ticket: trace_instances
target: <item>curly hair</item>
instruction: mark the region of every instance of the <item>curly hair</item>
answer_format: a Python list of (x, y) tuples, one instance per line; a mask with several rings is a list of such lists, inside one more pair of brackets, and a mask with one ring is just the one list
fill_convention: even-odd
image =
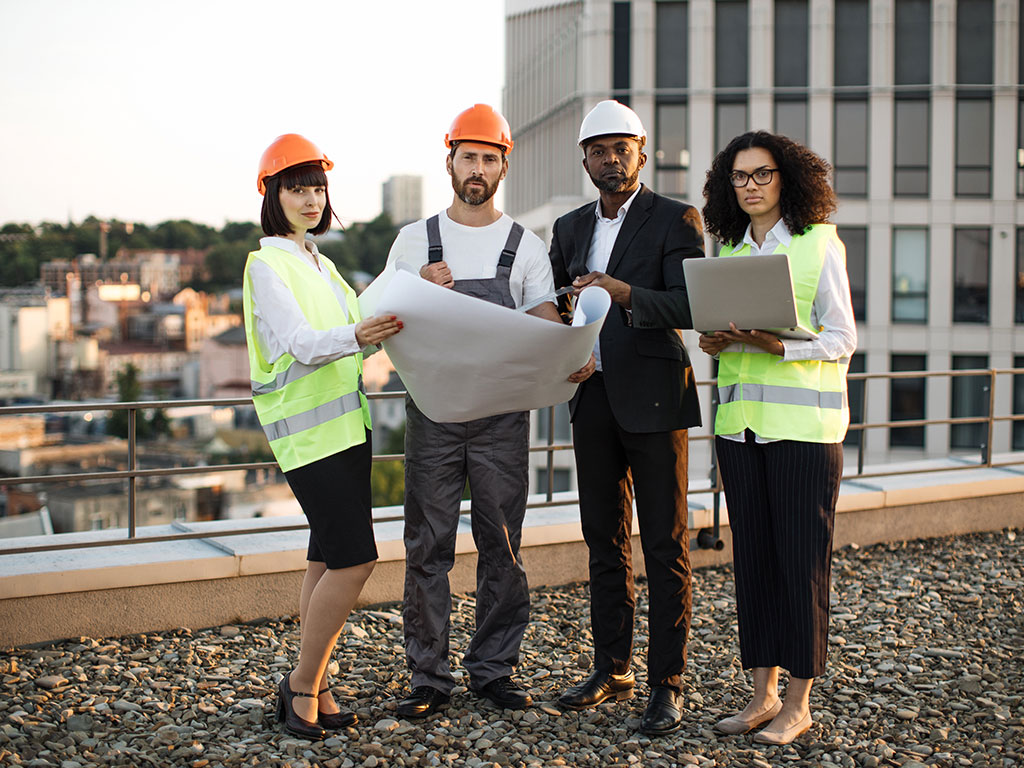
[(795, 234), (803, 234), (811, 225), (826, 222), (837, 207), (835, 194), (829, 183), (831, 165), (813, 151), (785, 136), (764, 131), (751, 131), (734, 138), (714, 159), (707, 173), (703, 193), (706, 202), (702, 212), (707, 231), (722, 243), (732, 245), (741, 242), (750, 221), (749, 215), (740, 208), (735, 190), (729, 179), (736, 156), (740, 151), (757, 147), (770, 152), (779, 171), (781, 183), (781, 216), (790, 231)]

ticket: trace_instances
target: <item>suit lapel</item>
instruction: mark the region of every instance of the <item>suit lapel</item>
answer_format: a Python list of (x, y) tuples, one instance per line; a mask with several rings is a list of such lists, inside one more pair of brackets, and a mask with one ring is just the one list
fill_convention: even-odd
[(631, 205), (613, 246), (606, 273), (610, 275), (614, 274), (624, 254), (637, 233), (650, 217), (650, 209), (653, 203), (654, 195), (645, 185)]
[(574, 241), (576, 249), (568, 267), (570, 277), (574, 278), (588, 273), (587, 262), (592, 241), (596, 220), (593, 203), (584, 209), (574, 223)]

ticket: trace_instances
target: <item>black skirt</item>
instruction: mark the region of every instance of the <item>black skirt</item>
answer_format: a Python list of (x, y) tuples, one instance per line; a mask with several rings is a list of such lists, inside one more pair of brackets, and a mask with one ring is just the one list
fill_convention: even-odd
[(372, 460), (371, 433), (367, 432), (365, 442), (285, 473), (286, 478), (309, 523), (311, 533), (306, 560), (325, 563), (328, 569), (347, 568), (376, 560), (378, 556), (373, 532), (370, 475)]

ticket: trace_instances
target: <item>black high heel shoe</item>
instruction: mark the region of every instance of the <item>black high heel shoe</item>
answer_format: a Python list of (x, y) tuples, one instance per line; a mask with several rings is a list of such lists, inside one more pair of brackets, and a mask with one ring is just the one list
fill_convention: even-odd
[(279, 685), (279, 696), (277, 708), (277, 718), (279, 722), (283, 722), (286, 730), (294, 735), (307, 739), (322, 740), (326, 735), (324, 729), (315, 722), (307, 721), (296, 714), (292, 705), (292, 701), (295, 696), (317, 699), (317, 694), (291, 691), (288, 683), (289, 675), (285, 675)]
[[(342, 709), (336, 713), (326, 713), (318, 712), (318, 723), (324, 728), (328, 730), (341, 730), (348, 727), (353, 726), (357, 723), (357, 716), (353, 712)], [(318, 696), (329, 691), (327, 687), (318, 692)]]

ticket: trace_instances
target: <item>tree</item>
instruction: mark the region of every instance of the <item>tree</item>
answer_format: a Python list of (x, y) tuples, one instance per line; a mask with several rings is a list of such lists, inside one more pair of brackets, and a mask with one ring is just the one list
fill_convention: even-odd
[[(138, 410), (135, 426), (136, 439), (142, 439), (170, 434), (169, 421), (163, 409)], [(122, 402), (139, 402), (142, 396), (142, 386), (139, 380), (139, 370), (133, 363), (127, 363), (117, 376), (118, 400)], [(106, 427), (108, 434), (126, 439), (129, 437), (129, 411), (125, 409), (118, 409), (112, 411)]]
[(330, 256), (341, 272), (350, 274), (354, 271), (361, 270), (373, 275), (378, 274), (385, 266), (390, 249), (398, 231), (386, 213), (382, 213), (370, 222), (352, 224), (345, 232), (343, 239), (336, 245), (332, 244)]

